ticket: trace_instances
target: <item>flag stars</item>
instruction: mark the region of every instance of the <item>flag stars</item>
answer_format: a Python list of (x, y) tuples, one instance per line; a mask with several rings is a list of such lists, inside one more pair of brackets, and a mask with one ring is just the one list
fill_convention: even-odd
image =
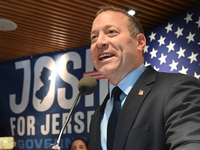
[(151, 65), (156, 71), (171, 72), (191, 75), (195, 77), (200, 80), (200, 37), (200, 23), (200, 14), (194, 14), (200, 10), (195, 8), (194, 10), (191, 10), (181, 15), (176, 17), (176, 19), (171, 20), (167, 22), (163, 25), (148, 32), (147, 37), (147, 44), (143, 51), (144, 51), (145, 59), (144, 65), (146, 66)]
[(154, 47), (150, 53), (151, 54), (151, 58), (156, 57), (158, 56), (156, 55), (158, 51), (159, 50), (155, 50)]
[(162, 63), (166, 63), (166, 61), (167, 55), (165, 55), (162, 53), (160, 58), (158, 58), (160, 61), (160, 66)]
[(164, 37), (160, 36), (160, 39), (157, 41), (159, 42), (159, 46), (166, 44), (165, 43), (165, 41), (166, 37)]
[(152, 64), (150, 62), (149, 64), (146, 60), (144, 66), (145, 64), (145, 68), (146, 67)]
[(188, 39), (188, 43), (191, 43), (189, 42), (194, 41), (195, 32), (193, 35), (190, 31), (189, 34), (186, 38)]
[(186, 20), (186, 24), (188, 24), (189, 21), (192, 21), (192, 17), (193, 13), (191, 14), (187, 13), (187, 17), (183, 19)]
[(149, 45), (146, 45), (144, 49), (144, 53), (148, 53), (148, 51)]
[(179, 63), (174, 61), (173, 59), (171, 64), (168, 65), (172, 68), (171, 69), (170, 71), (177, 70), (177, 66)]
[(200, 18), (199, 16), (199, 20), (195, 23), (198, 24), (198, 29), (200, 26)]
[(156, 66), (152, 67), (157, 71), (161, 70), (159, 69), (161, 68), (157, 68)]
[(192, 51), (191, 56), (187, 57), (190, 59), (190, 65), (193, 61), (197, 61), (197, 58), (196, 58), (198, 54), (197, 52), (195, 55)]
[(164, 28), (167, 30), (167, 34), (169, 31), (172, 31), (172, 28), (173, 24), (168, 23), (168, 25)]
[(198, 75), (195, 71), (194, 73), (194, 77), (197, 77), (195, 78), (200, 79), (200, 75)]
[(179, 72), (179, 73), (186, 74), (187, 74), (188, 68), (185, 68), (183, 65), (182, 68)]
[(179, 36), (183, 36), (183, 35), (182, 31), (183, 33), (183, 28), (180, 28), (178, 27), (176, 32), (174, 33), (177, 35), (177, 39)]
[(172, 49), (174, 52), (174, 47), (176, 43), (173, 43), (170, 41), (169, 45), (165, 46), (168, 48), (168, 52), (170, 52)]
[(185, 57), (184, 51), (185, 53), (186, 49), (182, 49), (182, 48), (181, 46), (178, 52), (175, 52), (178, 54), (178, 58)]
[(149, 35), (150, 41), (155, 40), (156, 33), (151, 32), (151, 33), (150, 37)]

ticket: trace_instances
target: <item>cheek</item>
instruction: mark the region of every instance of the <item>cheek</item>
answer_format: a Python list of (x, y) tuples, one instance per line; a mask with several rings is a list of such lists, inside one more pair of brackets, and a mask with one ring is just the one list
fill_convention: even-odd
[(137, 53), (137, 51), (135, 49), (134, 45), (130, 44), (132, 45), (127, 45), (123, 51), (122, 54), (123, 52), (123, 57), (122, 55), (123, 59), (123, 62), (127, 63), (127, 61), (129, 65), (130, 64), (134, 62), (135, 58), (135, 56), (137, 56), (136, 52)]
[(96, 67), (97, 61), (97, 54), (94, 52), (95, 51), (90, 49), (90, 53), (92, 62), (94, 66), (95, 67)]
[(95, 57), (94, 49), (90, 48), (90, 53), (92, 61), (93, 59), (94, 61)]

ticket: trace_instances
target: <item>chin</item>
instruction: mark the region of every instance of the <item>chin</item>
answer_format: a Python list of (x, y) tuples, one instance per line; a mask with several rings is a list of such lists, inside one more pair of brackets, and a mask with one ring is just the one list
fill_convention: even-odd
[(98, 70), (99, 73), (106, 77), (107, 76), (108, 76), (116, 71), (116, 66), (110, 65), (106, 65), (99, 67)]
[(101, 69), (98, 70), (98, 71), (101, 75), (106, 76), (106, 71)]
[(110, 70), (99, 70), (99, 73), (104, 76), (107, 77), (113, 72)]

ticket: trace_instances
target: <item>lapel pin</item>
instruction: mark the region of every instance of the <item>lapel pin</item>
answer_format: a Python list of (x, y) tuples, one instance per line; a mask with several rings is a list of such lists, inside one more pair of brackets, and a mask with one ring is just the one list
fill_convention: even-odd
[(138, 93), (138, 95), (142, 96), (144, 93), (144, 91), (140, 89)]

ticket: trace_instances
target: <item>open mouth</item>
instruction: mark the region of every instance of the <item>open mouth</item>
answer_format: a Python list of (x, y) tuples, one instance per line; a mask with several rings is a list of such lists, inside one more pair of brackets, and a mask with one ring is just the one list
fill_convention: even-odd
[(99, 60), (102, 61), (103, 60), (111, 57), (114, 56), (114, 55), (106, 53), (107, 54), (103, 54), (99, 56)]

